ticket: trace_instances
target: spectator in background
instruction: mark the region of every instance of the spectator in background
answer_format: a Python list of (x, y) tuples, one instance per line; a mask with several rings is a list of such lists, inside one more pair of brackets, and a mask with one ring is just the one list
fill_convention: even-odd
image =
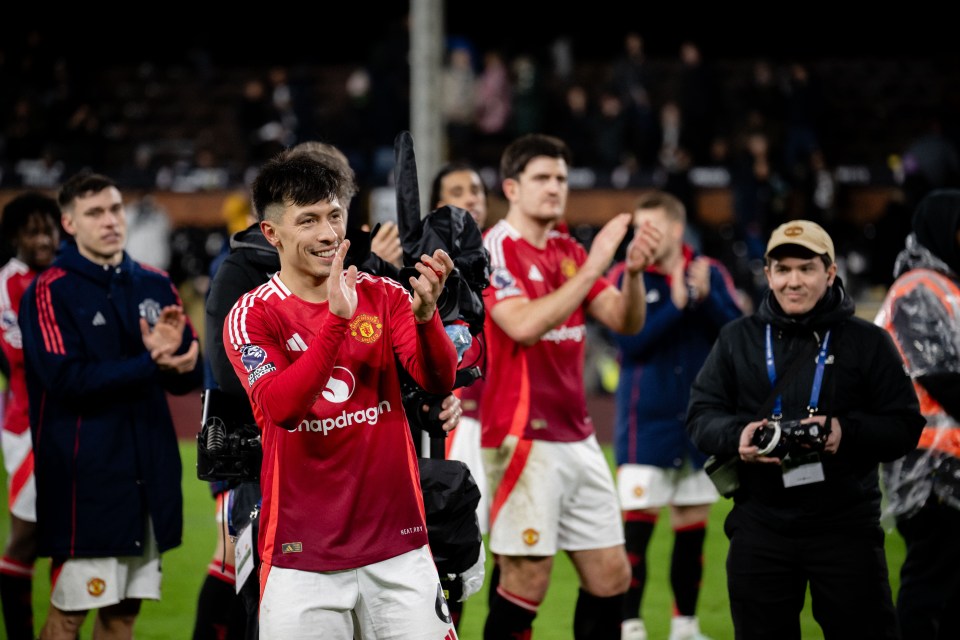
[(595, 115), (592, 111), (589, 94), (586, 87), (580, 83), (571, 83), (564, 91), (563, 100), (557, 106), (551, 127), (558, 137), (567, 143), (578, 166), (587, 167), (594, 167), (597, 162), (594, 134)]
[(237, 120), (241, 135), (245, 142), (246, 164), (250, 166), (258, 166), (275, 153), (283, 149), (287, 139), (282, 115), (277, 109), (264, 79), (252, 76), (245, 81), (237, 108)]
[(512, 73), (513, 99), (511, 111), (512, 115), (512, 132), (515, 136), (538, 132), (542, 129), (546, 104), (546, 98), (540, 66), (535, 58), (528, 54), (522, 54), (515, 57), (512, 62)]
[[(647, 318), (642, 330), (634, 335), (612, 335), (619, 352), (620, 374), (616, 393), (615, 454), (619, 500), (624, 514), (626, 546), (633, 578), (624, 600), (622, 640), (647, 640), (640, 610), (647, 577), (647, 548), (662, 509), (668, 506), (674, 541), (669, 575), (674, 601), (670, 640), (703, 640), (696, 613), (703, 568), (703, 552), (710, 507), (719, 496), (702, 468), (706, 458), (691, 441), (684, 428), (690, 388), (722, 326), (741, 315), (731, 277), (720, 263), (697, 254), (684, 241), (687, 214), (681, 201), (667, 192), (653, 191), (641, 197), (634, 210), (634, 225), (638, 228), (649, 222), (659, 230), (663, 239), (643, 276), (647, 299)], [(617, 284), (623, 276), (624, 263), (616, 264), (609, 277)]]
[(746, 83), (738, 92), (736, 113), (739, 114), (739, 120), (734, 123), (738, 129), (759, 129), (765, 131), (774, 140), (781, 140), (784, 116), (784, 96), (773, 62), (765, 58), (758, 58), (752, 62), (750, 75)]
[(720, 117), (721, 102), (715, 72), (711, 64), (704, 60), (700, 47), (695, 41), (687, 40), (680, 45), (679, 56), (681, 64), (676, 97), (681, 112), (687, 139), (686, 147), (695, 165), (704, 164), (709, 156), (709, 146), (715, 134), (717, 121)]
[(3, 125), (2, 138), (4, 146), (4, 154), (8, 161), (15, 162), (22, 160), (35, 160), (41, 157), (45, 147), (49, 142), (47, 124), (44, 119), (42, 109), (36, 98), (28, 94), (20, 94), (12, 103), (10, 113), (6, 115)]
[(910, 206), (916, 206), (927, 193), (935, 189), (960, 187), (960, 153), (952, 140), (944, 134), (943, 119), (939, 112), (925, 115), (921, 126), (904, 151), (902, 159), (904, 178), (904, 187), (911, 201)]
[(659, 147), (657, 157), (658, 169), (662, 170), (663, 180), (663, 190), (676, 196), (680, 199), (685, 209), (693, 211), (694, 199), (694, 186), (688, 177), (693, 166), (693, 160), (689, 148), (690, 143), (687, 129), (684, 125), (682, 112), (675, 101), (667, 100), (661, 105), (659, 115)]
[[(386, 35), (373, 44), (366, 69), (369, 80), (368, 107), (365, 136), (369, 136), (371, 147), (369, 166), (364, 173), (375, 181), (386, 181), (395, 162), (393, 144), (398, 131), (409, 129), (411, 120), (410, 97), (411, 78), (410, 61), (410, 14), (405, 15), (390, 22)], [(344, 138), (343, 143), (353, 143)]]
[(898, 460), (882, 465), (887, 499), (884, 515), (893, 518), (906, 544), (906, 555), (900, 571), (900, 585), (896, 605), (902, 639), (943, 640), (960, 637), (960, 547), (956, 544), (960, 537), (960, 189), (941, 189), (930, 192), (917, 206), (909, 236), (895, 264), (895, 280), (886, 295), (875, 321), (892, 335), (913, 383), (926, 423), (917, 448)]
[(302, 120), (305, 108), (305, 100), (300, 87), (292, 82), (289, 69), (283, 65), (274, 65), (268, 70), (266, 83), (270, 96), (270, 100), (279, 117), (279, 121), (283, 128), (282, 137), (279, 141), (286, 147), (293, 146), (299, 140), (301, 127), (305, 124)]
[(732, 191), (734, 211), (735, 241), (741, 245), (740, 258), (744, 263), (738, 270), (744, 272), (746, 281), (741, 285), (756, 299), (763, 289), (763, 267), (764, 251), (763, 238), (767, 237), (782, 213), (787, 187), (781, 168), (767, 135), (761, 130), (746, 131), (732, 162), (730, 187)]
[(126, 206), (127, 212), (127, 252), (134, 260), (165, 271), (169, 270), (171, 255), (171, 245), (172, 225), (168, 213), (150, 192), (145, 192)]
[(649, 84), (643, 38), (638, 32), (630, 31), (624, 36), (622, 53), (612, 62), (610, 73), (611, 85), (620, 98), (625, 113), (629, 138), (626, 142), (642, 166), (652, 166), (656, 145), (655, 139), (656, 119), (648, 86)]
[[(627, 119), (623, 109), (623, 105), (618, 95), (612, 89), (606, 88), (600, 92), (597, 114), (593, 121), (592, 136), (594, 143), (594, 155), (596, 168), (608, 173), (613, 171), (623, 163), (625, 155), (628, 151), (625, 141), (627, 133)], [(582, 161), (577, 159), (578, 164)]]
[[(883, 330), (855, 315), (855, 306), (837, 275), (833, 240), (818, 224), (798, 219), (775, 228), (767, 244), (765, 273), (769, 286), (754, 314), (724, 325), (692, 387), (685, 428), (700, 451), (729, 462), (737, 479), (732, 495), (734, 503), (724, 525), (729, 541), (726, 570), (731, 612), (736, 638), (800, 639), (799, 617), (809, 588), (813, 614), (827, 638), (899, 639), (884, 550), (884, 534), (880, 524), (881, 493), (877, 465), (899, 458), (915, 447), (924, 422), (913, 390), (892, 340)], [(803, 422), (806, 437), (785, 438), (783, 428), (787, 421)], [(780, 427), (785, 450), (769, 447), (764, 435)]]
[(800, 62), (794, 62), (789, 65), (784, 90), (783, 163), (786, 173), (791, 180), (809, 161), (810, 155), (815, 151), (822, 148), (821, 133), (821, 122), (824, 108), (823, 97), (819, 83), (811, 74), (808, 65)]
[(37, 275), (49, 267), (55, 257), (60, 235), (60, 210), (55, 199), (38, 192), (25, 192), (8, 201), (0, 221), (0, 237), (14, 253), (0, 270), (0, 338), (7, 388), (2, 397), (3, 421), (0, 436), (6, 473), (10, 516), (9, 533), (0, 564), (0, 594), (6, 637), (10, 640), (34, 640), (32, 581), (37, 554), (36, 525), (37, 519), (35, 478), (22, 340), (18, 322), (19, 305), (25, 290)]
[(160, 599), (160, 555), (181, 544), (183, 523), (182, 474), (179, 447), (165, 394), (185, 394), (201, 386), (198, 339), (181, 305), (176, 289), (167, 274), (138, 264), (124, 251), (126, 224), (122, 194), (109, 177), (82, 171), (66, 180), (59, 193), (63, 227), (73, 240), (63, 245), (53, 264), (30, 284), (21, 301), (19, 323), (22, 332), (37, 486), (37, 535), (39, 556), (52, 557), (51, 605), (40, 637), (46, 640), (74, 640), (90, 608), (98, 610), (94, 632), (97, 637), (131, 638), (142, 599)]
[(475, 122), (476, 108), (476, 86), (477, 80), (474, 65), (472, 46), (466, 40), (456, 39), (450, 43), (446, 64), (442, 70), (441, 83), (441, 111), (444, 118), (447, 141), (447, 156), (457, 160), (465, 160), (470, 153)]
[(579, 576), (580, 587), (574, 617), (573, 638), (610, 638), (619, 633), (619, 616), (630, 576), (614, 483), (586, 411), (583, 382), (585, 321), (588, 313), (611, 330), (632, 334), (642, 327), (645, 313), (642, 271), (651, 261), (660, 236), (656, 229), (645, 225), (628, 246), (626, 274), (619, 290), (603, 276), (630, 225), (630, 214), (624, 212), (610, 220), (593, 239), (589, 253), (569, 235), (554, 230), (564, 215), (568, 190), (569, 149), (560, 139), (538, 133), (519, 137), (505, 149), (501, 163), (502, 189), (510, 205), (506, 216), (486, 232), (483, 242), (491, 257), (491, 285), (484, 292), (489, 371), (481, 406), (484, 466), (491, 489), (490, 550), (499, 557), (500, 581), (491, 603), (484, 631), (486, 640), (530, 636), (537, 609), (547, 591), (555, 553), (566, 550)]
[(492, 157), (490, 164), (494, 164), (505, 141), (512, 111), (512, 88), (509, 71), (502, 52), (496, 49), (491, 49), (484, 52), (482, 69), (477, 79), (475, 95), (476, 105), (475, 124), (479, 149), (477, 159), (485, 161)]

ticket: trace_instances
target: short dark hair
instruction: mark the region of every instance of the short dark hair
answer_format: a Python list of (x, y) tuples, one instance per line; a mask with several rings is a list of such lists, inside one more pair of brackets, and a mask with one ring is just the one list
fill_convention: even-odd
[[(479, 176), (479, 173), (473, 165), (465, 161), (454, 161), (444, 165), (438, 172), (432, 181), (429, 205), (432, 210), (436, 209), (441, 199), (440, 193), (443, 179), (450, 174), (462, 171), (469, 171), (475, 173)], [(486, 192), (486, 187), (481, 178), (481, 183)]]
[(60, 209), (55, 199), (38, 191), (29, 191), (19, 194), (4, 206), (0, 223), (0, 236), (7, 242), (12, 244), (20, 230), (26, 226), (32, 215), (37, 214), (51, 218), (59, 227)]
[(635, 205), (634, 210), (635, 211), (663, 208), (671, 219), (677, 222), (686, 223), (686, 212), (685, 207), (681, 200), (675, 196), (667, 192), (659, 190), (653, 190), (641, 195)]
[(349, 178), (345, 184), (343, 193), (346, 194), (346, 200), (342, 203), (345, 209), (349, 209), (350, 203), (359, 190), (354, 171), (350, 165), (347, 156), (337, 147), (331, 144), (313, 140), (309, 140), (297, 144), (288, 150), (289, 155), (305, 154), (312, 155), (321, 162), (329, 162), (337, 166)]
[(509, 144), (502, 154), (500, 166), (501, 179), (516, 179), (525, 169), (528, 163), (534, 158), (543, 156), (565, 160), (569, 166), (572, 162), (572, 154), (566, 143), (557, 137), (543, 134), (532, 133), (521, 136)]
[(253, 203), (258, 219), (263, 221), (270, 207), (292, 204), (303, 206), (336, 198), (346, 208), (352, 193), (354, 182), (352, 175), (348, 175), (349, 167), (332, 159), (317, 154), (287, 151), (275, 155), (262, 166), (251, 187)]
[(104, 175), (87, 170), (83, 170), (75, 174), (62, 184), (58, 197), (58, 203), (62, 209), (67, 208), (77, 198), (88, 193), (98, 193), (108, 188), (117, 186), (114, 180)]

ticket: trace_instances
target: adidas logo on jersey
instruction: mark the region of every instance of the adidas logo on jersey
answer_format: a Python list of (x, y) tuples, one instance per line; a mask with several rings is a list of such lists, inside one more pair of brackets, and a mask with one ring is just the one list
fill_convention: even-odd
[(287, 340), (286, 344), (289, 350), (294, 351), (304, 351), (307, 349), (307, 345), (298, 333), (294, 333), (292, 337)]
[(105, 318), (99, 310), (94, 317), (92, 323), (93, 326), (103, 326), (107, 324)]
[(530, 269), (528, 273), (528, 279), (532, 281), (536, 281), (543, 282), (544, 278), (536, 265), (531, 265)]

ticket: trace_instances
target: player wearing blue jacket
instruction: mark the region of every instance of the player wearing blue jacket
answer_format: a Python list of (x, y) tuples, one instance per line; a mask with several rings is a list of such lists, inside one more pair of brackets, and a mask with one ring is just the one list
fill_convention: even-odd
[(182, 474), (177, 439), (165, 393), (183, 394), (201, 386), (197, 336), (182, 309), (179, 294), (166, 273), (134, 262), (124, 251), (126, 225), (122, 197), (111, 179), (84, 172), (66, 181), (59, 195), (64, 230), (70, 235), (52, 266), (29, 286), (20, 308), (36, 471), (39, 555), (53, 558), (52, 603), (42, 638), (74, 638), (89, 609), (99, 609), (97, 627), (113, 632), (132, 627), (142, 598), (159, 599), (159, 554), (181, 544), (183, 522), (181, 484)]
[[(643, 273), (648, 317), (641, 332), (631, 335), (610, 334), (619, 350), (620, 373), (616, 397), (615, 458), (618, 466), (617, 483), (625, 521), (626, 544), (633, 575), (624, 603), (623, 638), (633, 640), (646, 638), (639, 612), (646, 578), (646, 549), (662, 507), (670, 506), (670, 520), (675, 536), (670, 576), (675, 600), (670, 640), (703, 639), (695, 613), (702, 573), (701, 557), (710, 505), (717, 500), (717, 493), (702, 469), (705, 458), (685, 433), (685, 418), (691, 384), (710, 351), (721, 326), (742, 315), (729, 273), (719, 262), (696, 254), (683, 240), (686, 223), (685, 207), (676, 197), (656, 190), (644, 195), (635, 208), (635, 224), (651, 221), (664, 235), (653, 264)], [(622, 274), (622, 265), (615, 265), (610, 278), (618, 282)]]

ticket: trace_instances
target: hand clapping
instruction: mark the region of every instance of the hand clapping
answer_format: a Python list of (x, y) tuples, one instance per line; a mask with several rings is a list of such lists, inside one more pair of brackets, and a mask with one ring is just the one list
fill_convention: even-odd
[(140, 317), (140, 326), (143, 343), (154, 361), (162, 370), (171, 370), (181, 374), (193, 370), (197, 363), (199, 355), (199, 345), (197, 340), (193, 340), (185, 354), (175, 355), (183, 340), (183, 331), (186, 325), (186, 316), (181, 306), (169, 305), (162, 309), (156, 324), (151, 328), (146, 319)]
[(427, 322), (433, 317), (437, 303), (447, 278), (454, 268), (454, 262), (447, 253), (441, 249), (437, 249), (432, 256), (422, 255), (420, 262), (416, 263), (415, 268), (421, 274), (417, 277), (410, 276), (409, 280), (414, 296), (412, 307), (416, 321), (421, 324)]

